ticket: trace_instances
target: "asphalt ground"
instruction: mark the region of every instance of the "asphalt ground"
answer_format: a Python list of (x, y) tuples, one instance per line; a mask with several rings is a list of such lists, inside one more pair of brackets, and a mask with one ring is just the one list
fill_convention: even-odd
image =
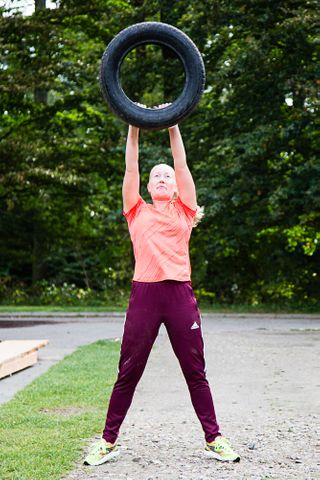
[[(204, 439), (200, 424), (194, 412), (187, 387), (164, 328), (161, 328), (144, 373), (137, 387), (133, 401), (120, 432), (119, 443), (121, 454), (115, 462), (97, 467), (85, 467), (80, 460), (63, 480), (122, 480), (233, 480), (320, 480), (319, 429), (320, 405), (319, 345), (320, 329), (320, 315), (202, 314), (202, 329), (204, 338), (207, 375), (213, 396), (220, 432), (231, 440), (233, 447), (241, 456), (241, 463), (226, 464), (203, 456)], [(15, 393), (79, 346), (101, 339), (121, 338), (125, 312), (91, 314), (0, 314), (0, 339), (49, 339), (49, 344), (39, 351), (39, 363), (0, 380), (0, 398), (2, 403), (11, 399)], [(88, 441), (89, 448), (95, 438)]]
[[(121, 338), (123, 331), (123, 325), (125, 317), (125, 312), (88, 313), (65, 313), (61, 312), (51, 313), (0, 313), (0, 340), (49, 339), (49, 344), (38, 352), (39, 360), (37, 364), (5, 378), (0, 381), (0, 404), (12, 399), (13, 395), (38, 376), (45, 372), (50, 366), (59, 361), (66, 355), (71, 353), (79, 346), (91, 343), (100, 339), (106, 339)], [(202, 329), (205, 338), (206, 333), (233, 332), (308, 332), (320, 333), (320, 315), (304, 315), (296, 314), (292, 315), (262, 314), (202, 314)], [(160, 335), (166, 335), (163, 325), (160, 330)]]

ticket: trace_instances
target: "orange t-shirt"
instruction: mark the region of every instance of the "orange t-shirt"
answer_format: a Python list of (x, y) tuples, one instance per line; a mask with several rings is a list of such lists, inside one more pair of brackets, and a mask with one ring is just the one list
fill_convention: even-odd
[(155, 208), (153, 204), (147, 204), (139, 194), (139, 201), (126, 213), (122, 211), (127, 221), (134, 252), (135, 260), (134, 281), (149, 282), (156, 282), (168, 279), (183, 281), (191, 280), (191, 268), (189, 256), (189, 240), (191, 235), (193, 220), (197, 210), (192, 210), (181, 202), (180, 196), (176, 200), (166, 201), (166, 207), (163, 212)]

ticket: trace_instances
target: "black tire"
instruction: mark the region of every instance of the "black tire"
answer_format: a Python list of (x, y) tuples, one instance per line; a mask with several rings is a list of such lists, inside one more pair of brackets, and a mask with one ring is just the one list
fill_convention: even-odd
[[(167, 24), (158, 22), (142, 22), (126, 28), (116, 35), (106, 48), (102, 58), (100, 72), (100, 83), (103, 96), (114, 113), (127, 123), (144, 129), (155, 130), (172, 126), (179, 123), (193, 111), (199, 101), (204, 89), (205, 79), (205, 70), (203, 60), (197, 48), (187, 35), (177, 28)], [(177, 99), (170, 105), (162, 109), (147, 109), (137, 105), (127, 97), (120, 84), (120, 67), (126, 55), (137, 46), (151, 43), (165, 46), (173, 51), (181, 61), (185, 72), (185, 82), (183, 90)]]

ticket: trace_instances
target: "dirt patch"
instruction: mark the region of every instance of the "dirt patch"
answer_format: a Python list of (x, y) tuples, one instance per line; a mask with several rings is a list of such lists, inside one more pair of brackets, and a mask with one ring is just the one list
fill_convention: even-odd
[(85, 413), (97, 412), (96, 411), (98, 410), (94, 407), (66, 407), (62, 408), (51, 408), (53, 409), (41, 408), (39, 411), (42, 413), (50, 415), (58, 415), (64, 417), (68, 417), (81, 415)]

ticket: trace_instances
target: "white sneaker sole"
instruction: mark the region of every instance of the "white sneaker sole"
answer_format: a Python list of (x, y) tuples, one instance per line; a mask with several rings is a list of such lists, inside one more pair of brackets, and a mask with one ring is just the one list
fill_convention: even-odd
[(119, 447), (118, 449), (109, 453), (103, 457), (97, 462), (93, 463), (89, 463), (85, 461), (84, 462), (85, 465), (94, 466), (98, 466), (112, 460), (118, 456), (119, 456), (120, 452), (120, 451)]
[(219, 454), (212, 451), (204, 450), (204, 453), (207, 458), (214, 458), (220, 461), (227, 462), (239, 462), (240, 460), (240, 456), (235, 457), (234, 459), (227, 459), (219, 455)]

